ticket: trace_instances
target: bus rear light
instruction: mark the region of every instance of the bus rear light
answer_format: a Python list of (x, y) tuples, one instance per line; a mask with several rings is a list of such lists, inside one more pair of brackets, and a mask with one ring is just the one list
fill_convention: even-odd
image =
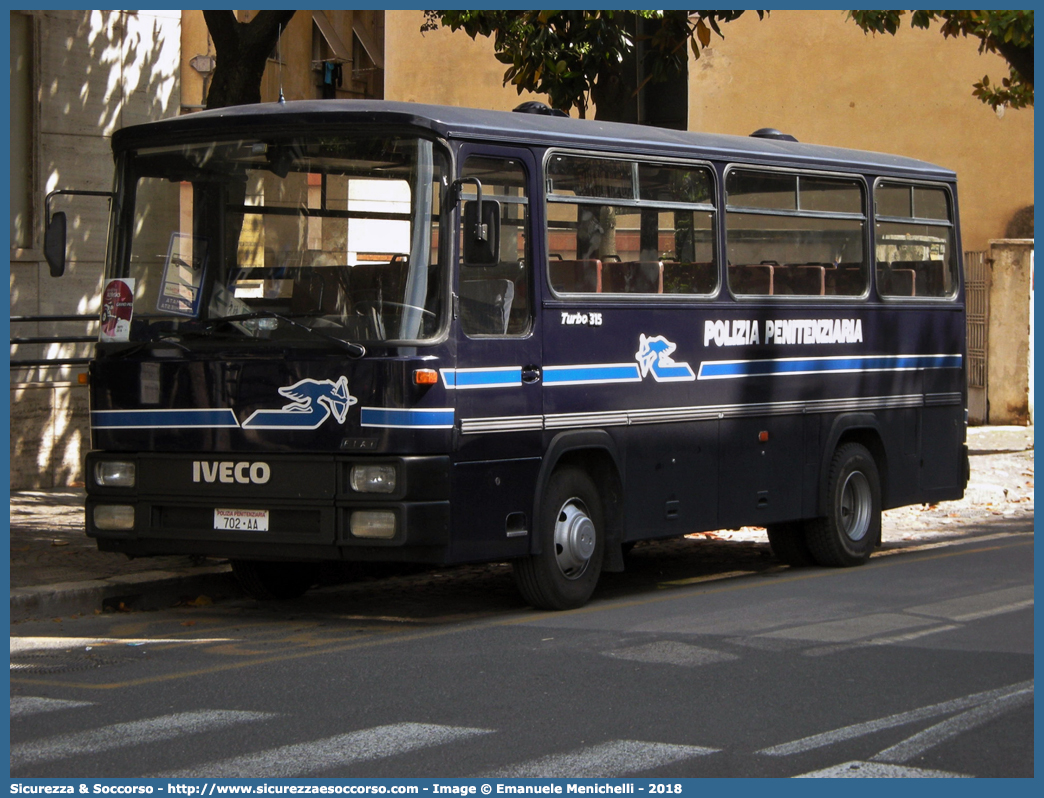
[(95, 463), (94, 475), (95, 483), (100, 487), (134, 488), (136, 483), (136, 466), (134, 462), (126, 461), (106, 460)]
[(98, 505), (94, 507), (93, 518), (95, 527), (102, 530), (129, 531), (133, 529), (135, 516), (134, 507), (130, 505)]
[(359, 538), (382, 539), (388, 540), (394, 538), (396, 533), (396, 517), (394, 511), (356, 511), (351, 514), (350, 529), (352, 536)]

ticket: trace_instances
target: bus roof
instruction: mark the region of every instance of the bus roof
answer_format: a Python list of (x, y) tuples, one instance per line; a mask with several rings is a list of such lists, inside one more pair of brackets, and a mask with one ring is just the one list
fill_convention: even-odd
[(920, 160), (900, 156), (774, 139), (693, 132), (638, 125), (564, 117), (378, 100), (310, 100), (281, 103), (250, 104), (209, 110), (119, 130), (113, 137), (114, 151), (155, 144), (157, 139), (168, 142), (214, 134), (215, 128), (257, 134), (259, 128), (278, 128), (288, 125), (303, 125), (310, 128), (357, 123), (416, 126), (448, 139), (475, 139), (488, 142), (558, 146), (591, 150), (793, 166), (951, 181), (955, 179), (955, 172)]

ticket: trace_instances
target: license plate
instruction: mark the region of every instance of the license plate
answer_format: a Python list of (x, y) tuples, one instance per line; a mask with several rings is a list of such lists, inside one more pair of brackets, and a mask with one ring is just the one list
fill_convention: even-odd
[(251, 531), (269, 531), (269, 510), (215, 509), (214, 514), (214, 530)]

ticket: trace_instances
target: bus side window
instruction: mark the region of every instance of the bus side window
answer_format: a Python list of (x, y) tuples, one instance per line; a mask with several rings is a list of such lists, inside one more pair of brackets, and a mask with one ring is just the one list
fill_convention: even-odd
[(869, 272), (865, 262), (864, 240), (866, 225), (864, 192), (860, 181), (850, 178), (778, 172), (762, 172), (744, 168), (730, 169), (726, 177), (727, 209), (726, 219), (729, 286), (735, 295), (863, 296), (869, 289)]
[(949, 298), (956, 294), (958, 282), (952, 223), (948, 196), (945, 189), (914, 184), (879, 182), (875, 188), (875, 197), (878, 213), (875, 228), (875, 251), (878, 294), (887, 297)]
[(547, 216), (548, 272), (553, 291), (562, 294), (590, 293), (644, 296), (670, 294), (713, 295), (718, 283), (716, 256), (713, 178), (710, 169), (700, 164), (671, 164), (555, 153), (547, 161)]

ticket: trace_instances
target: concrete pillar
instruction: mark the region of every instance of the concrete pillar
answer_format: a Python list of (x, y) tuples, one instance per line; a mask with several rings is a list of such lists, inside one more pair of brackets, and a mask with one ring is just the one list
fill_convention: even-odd
[(1030, 301), (1032, 276), (1031, 261), (1034, 245), (1033, 239), (1001, 239), (990, 241), (991, 274), (988, 355), (988, 423), (996, 425), (1027, 425), (1031, 423), (1029, 404)]

